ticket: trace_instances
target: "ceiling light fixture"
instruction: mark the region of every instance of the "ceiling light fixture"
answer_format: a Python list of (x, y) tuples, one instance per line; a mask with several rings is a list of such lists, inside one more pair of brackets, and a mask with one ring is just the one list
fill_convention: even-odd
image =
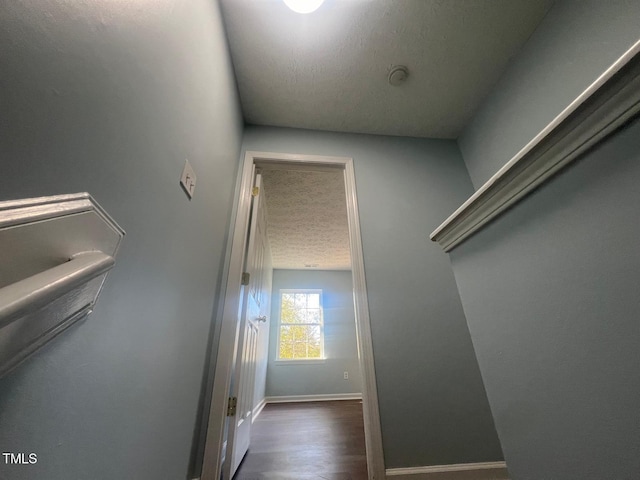
[(317, 10), (322, 4), (325, 0), (283, 0), (286, 5), (292, 10), (298, 13), (305, 14), (311, 13)]

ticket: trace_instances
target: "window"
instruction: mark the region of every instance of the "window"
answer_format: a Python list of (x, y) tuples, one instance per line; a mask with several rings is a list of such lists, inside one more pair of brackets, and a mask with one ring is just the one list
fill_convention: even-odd
[(280, 290), (280, 314), (279, 323), (277, 360), (287, 361), (294, 360), (320, 360), (324, 358), (323, 318), (322, 311), (322, 290)]

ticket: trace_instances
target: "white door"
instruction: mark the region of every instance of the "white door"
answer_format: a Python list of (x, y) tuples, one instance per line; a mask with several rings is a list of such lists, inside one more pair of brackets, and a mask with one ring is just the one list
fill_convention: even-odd
[(237, 351), (234, 374), (231, 390), (231, 397), (236, 399), (235, 415), (230, 416), (227, 439), (227, 447), (223, 469), (223, 480), (231, 480), (249, 447), (253, 408), (258, 331), (260, 323), (261, 305), (268, 301), (266, 289), (265, 266), (265, 258), (267, 241), (266, 234), (266, 210), (264, 204), (264, 195), (261, 195), (261, 177), (258, 173), (256, 177), (249, 226), (249, 234), (244, 272), (249, 275), (248, 285), (243, 286)]

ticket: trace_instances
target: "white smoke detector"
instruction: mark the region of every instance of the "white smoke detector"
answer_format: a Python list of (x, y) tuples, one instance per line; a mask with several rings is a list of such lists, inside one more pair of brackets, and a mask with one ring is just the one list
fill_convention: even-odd
[(408, 77), (409, 73), (407, 67), (402, 65), (397, 65), (392, 67), (389, 73), (388, 80), (389, 84), (393, 86), (398, 86), (405, 82)]

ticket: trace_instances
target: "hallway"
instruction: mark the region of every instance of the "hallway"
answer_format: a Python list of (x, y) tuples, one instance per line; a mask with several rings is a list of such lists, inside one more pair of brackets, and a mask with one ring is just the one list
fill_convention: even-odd
[[(0, 480), (220, 480), (223, 452), (230, 480), (305, 480), (370, 480), (454, 480), (640, 480), (640, 248), (640, 0), (124, 0), (118, 1), (16, 0), (0, 4), (0, 453)], [(252, 171), (264, 176), (263, 199), (283, 190), (291, 195), (265, 207), (268, 217), (318, 251), (345, 217), (343, 266), (303, 257), (304, 250), (287, 249), (300, 264), (279, 264), (266, 226), (270, 258), (272, 271), (248, 268), (249, 219), (256, 219), (261, 189), (251, 181)], [(331, 176), (343, 202), (315, 201), (323, 176)], [(292, 2), (323, 4), (307, 15), (289, 8)], [(258, 279), (271, 281), (271, 295), (256, 291)], [(260, 313), (242, 307), (260, 297)], [(271, 401), (252, 423), (251, 413)]]
[(233, 480), (366, 480), (367, 475), (362, 410), (361, 401), (345, 401), (268, 404), (257, 418), (252, 427), (252, 436), (250, 449)]

